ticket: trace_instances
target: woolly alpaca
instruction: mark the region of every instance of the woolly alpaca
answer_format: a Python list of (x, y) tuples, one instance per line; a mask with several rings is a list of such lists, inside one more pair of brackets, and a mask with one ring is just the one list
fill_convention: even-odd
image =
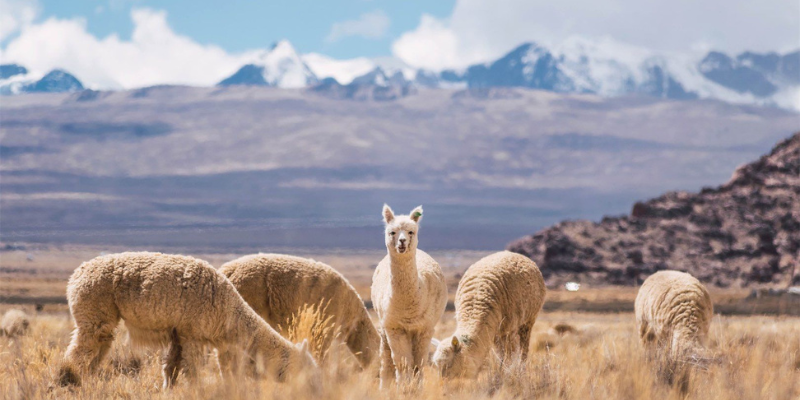
[(676, 271), (660, 271), (647, 278), (638, 292), (635, 302), (635, 312), (638, 331), (649, 358), (659, 361), (659, 373), (670, 383), (677, 381), (685, 392), (688, 382), (687, 375), (688, 369), (684, 368), (686, 359), (698, 357), (706, 338), (713, 313), (713, 306), (709, 293), (699, 281), (687, 273)]
[(381, 387), (389, 383), (393, 378), (400, 382), (410, 377), (412, 373), (420, 372), (424, 361), (427, 357), (429, 346), (435, 325), (440, 319), (445, 309), (447, 300), (446, 286), (440, 266), (427, 253), (417, 249), (419, 225), (422, 215), (421, 206), (413, 210), (409, 216), (395, 216), (389, 205), (384, 205), (383, 212), (385, 227), (385, 243), (389, 254), (378, 264), (374, 273), (371, 294), (374, 308), (378, 314), (381, 339)]
[(0, 320), (0, 334), (10, 337), (20, 336), (26, 334), (29, 328), (30, 323), (27, 315), (24, 311), (17, 309), (9, 309), (3, 316), (2, 320)]
[(182, 368), (191, 380), (196, 376), (195, 357), (203, 353), (202, 346), (211, 345), (219, 350), (219, 361), (224, 372), (235, 372), (243, 354), (260, 363), (279, 379), (284, 375), (308, 368), (312, 374), (316, 373), (315, 363), (303, 346), (296, 346), (279, 335), (248, 306), (229, 281), (205, 261), (185, 256), (143, 252), (129, 252), (98, 257), (80, 265), (71, 276), (67, 288), (68, 302), (76, 327), (66, 353), (60, 376), (61, 384), (79, 384), (79, 374), (93, 371), (108, 351), (114, 338), (114, 331), (120, 319), (125, 321), (132, 344), (153, 347), (168, 347), (163, 360), (164, 387), (170, 386), (175, 383)]
[[(228, 278), (244, 299), (258, 314), (274, 327), (286, 324), (289, 319), (307, 305), (320, 305), (325, 317), (332, 316), (331, 321), (362, 366), (367, 367), (375, 357), (379, 349), (380, 339), (361, 298), (355, 290), (339, 272), (326, 264), (305, 258), (278, 254), (257, 254), (245, 256), (224, 264), (219, 270)], [(328, 346), (332, 338), (326, 338), (324, 347)]]
[(655, 346), (668, 352), (673, 358), (685, 352), (694, 350), (702, 346), (706, 338), (713, 313), (713, 305), (708, 291), (697, 279), (686, 273), (677, 271), (660, 271), (647, 278), (638, 292), (635, 302), (635, 311), (637, 326), (641, 340), (649, 348)]
[(433, 356), (433, 363), (444, 377), (474, 377), (485, 362), (490, 349), (495, 346), (504, 357), (514, 354), (521, 346), (521, 356), (524, 361), (527, 357), (531, 330), (544, 303), (546, 290), (541, 272), (532, 260), (519, 254), (503, 251), (485, 257), (470, 266), (459, 283), (455, 299), (457, 328), (453, 336), (441, 342)]

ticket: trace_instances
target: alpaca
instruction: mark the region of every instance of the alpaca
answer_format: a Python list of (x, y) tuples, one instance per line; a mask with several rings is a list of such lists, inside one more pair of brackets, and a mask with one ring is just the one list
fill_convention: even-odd
[(0, 319), (0, 336), (5, 335), (9, 337), (21, 336), (26, 334), (28, 332), (30, 323), (28, 315), (24, 311), (17, 309), (10, 309), (4, 314), (2, 319)]
[(243, 357), (247, 356), (280, 380), (286, 375), (306, 370), (316, 379), (316, 364), (308, 352), (305, 344), (297, 346), (282, 337), (249, 307), (228, 280), (205, 261), (185, 256), (145, 252), (128, 252), (101, 256), (80, 265), (70, 277), (67, 288), (68, 303), (76, 327), (64, 358), (59, 377), (61, 385), (80, 384), (80, 375), (93, 372), (109, 350), (114, 338), (114, 331), (120, 320), (124, 319), (132, 345), (155, 347), (168, 347), (163, 359), (162, 371), (164, 387), (173, 386), (181, 369), (192, 380), (196, 375), (196, 356), (202, 354), (202, 346), (209, 345), (217, 348), (221, 367), (225, 373), (235, 372)]
[[(231, 282), (247, 303), (263, 318), (274, 327), (286, 324), (288, 320), (305, 306), (317, 305), (326, 319), (330, 316), (335, 328), (364, 369), (375, 359), (380, 345), (380, 339), (361, 298), (346, 278), (333, 268), (323, 263), (309, 259), (287, 255), (275, 254), (256, 254), (244, 256), (223, 265), (220, 270)], [(332, 338), (326, 338), (323, 342), (326, 349), (330, 343)]]
[(704, 285), (688, 273), (676, 271), (659, 271), (647, 278), (638, 292), (635, 302), (635, 312), (637, 328), (648, 358), (655, 361), (659, 376), (670, 384), (676, 383), (684, 393), (688, 390), (689, 376), (691, 369), (687, 366), (703, 363), (703, 346), (707, 336), (713, 314), (713, 305), (709, 294)]
[(704, 285), (688, 273), (676, 271), (659, 271), (647, 278), (638, 292), (635, 302), (635, 311), (637, 326), (641, 340), (649, 350), (665, 350), (673, 358), (701, 348), (706, 338), (713, 313), (713, 305), (709, 294)]
[(422, 212), (421, 206), (414, 209), (409, 216), (396, 216), (388, 205), (383, 206), (383, 215), (385, 226), (385, 242), (388, 252), (387, 256), (378, 264), (374, 273), (371, 294), (372, 301), (379, 318), (379, 329), (381, 337), (381, 366), (380, 371), (381, 387), (385, 387), (390, 381), (405, 382), (413, 375), (419, 376), (424, 361), (426, 360), (434, 328), (444, 312), (447, 300), (447, 292), (444, 277), (440, 267), (427, 253), (417, 249), (419, 228)]
[(546, 294), (546, 290), (542, 274), (534, 262), (525, 256), (507, 251), (501, 251), (485, 257), (470, 266), (459, 283), (455, 300), (457, 328), (453, 336), (440, 342), (432, 361), (443, 377), (474, 377), (485, 363), (489, 351), (494, 345), (505, 359), (520, 350), (523, 362), (527, 357), (531, 330), (543, 305)]

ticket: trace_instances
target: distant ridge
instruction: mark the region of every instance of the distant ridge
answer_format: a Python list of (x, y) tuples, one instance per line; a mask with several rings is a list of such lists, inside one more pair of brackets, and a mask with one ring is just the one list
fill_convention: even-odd
[(0, 66), (0, 94), (7, 95), (25, 93), (47, 93), (70, 92), (79, 91), (84, 89), (83, 84), (74, 76), (65, 70), (57, 69), (51, 71), (39, 79), (34, 78), (26, 67), (16, 64), (5, 64)]
[(594, 284), (637, 284), (655, 271), (669, 269), (687, 271), (703, 281), (721, 287), (735, 286), (800, 284), (800, 267), (796, 267), (800, 250), (800, 132), (780, 143), (767, 155), (736, 170), (729, 182), (716, 188), (707, 188), (698, 193), (672, 192), (645, 202), (635, 203), (630, 216), (607, 217), (598, 223), (583, 220), (562, 222), (535, 234), (510, 243), (507, 248), (530, 257), (538, 264), (551, 284), (570, 280)]

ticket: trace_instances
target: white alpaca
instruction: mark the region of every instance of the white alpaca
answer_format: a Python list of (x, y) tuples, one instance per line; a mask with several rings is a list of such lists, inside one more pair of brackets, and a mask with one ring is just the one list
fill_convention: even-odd
[(371, 295), (373, 306), (379, 316), (379, 328), (381, 336), (381, 386), (385, 387), (393, 378), (399, 382), (406, 381), (412, 374), (421, 372), (422, 365), (427, 356), (435, 325), (440, 319), (446, 307), (447, 295), (445, 280), (440, 267), (427, 253), (417, 249), (419, 225), (422, 214), (421, 206), (414, 209), (409, 216), (395, 216), (389, 205), (384, 205), (383, 214), (385, 225), (385, 241), (388, 254), (378, 265), (373, 276)]

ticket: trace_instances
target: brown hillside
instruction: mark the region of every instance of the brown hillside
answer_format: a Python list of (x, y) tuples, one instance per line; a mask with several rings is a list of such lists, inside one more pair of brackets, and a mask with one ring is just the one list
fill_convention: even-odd
[(670, 192), (649, 201), (635, 203), (630, 216), (607, 217), (598, 223), (587, 221), (566, 221), (510, 243), (507, 249), (529, 256), (540, 265), (549, 285), (569, 280), (594, 284), (637, 284), (653, 272), (664, 269), (682, 270), (716, 286), (784, 285), (800, 283), (800, 267), (796, 267), (800, 248), (800, 131), (777, 145), (769, 154), (736, 170), (729, 182), (716, 188), (707, 188), (698, 193)]

